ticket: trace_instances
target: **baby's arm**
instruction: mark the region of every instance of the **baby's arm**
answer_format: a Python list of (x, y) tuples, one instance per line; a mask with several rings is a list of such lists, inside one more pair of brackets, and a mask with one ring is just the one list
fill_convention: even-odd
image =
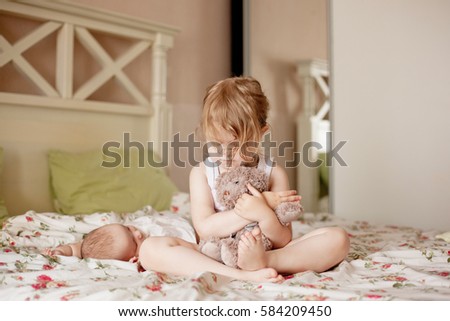
[(75, 256), (79, 258), (81, 258), (81, 240), (80, 242), (61, 245), (60, 245), (55, 248), (46, 248), (40, 252), (43, 253), (41, 254), (53, 256), (57, 255), (68, 256)]

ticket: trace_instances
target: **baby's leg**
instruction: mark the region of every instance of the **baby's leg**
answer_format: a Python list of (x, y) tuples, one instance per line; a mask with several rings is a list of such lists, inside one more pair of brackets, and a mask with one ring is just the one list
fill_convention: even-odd
[(297, 239), (293, 240), (283, 248), (278, 249), (267, 252), (267, 266), (272, 267), (281, 273), (296, 273), (308, 270), (319, 272), (326, 271), (342, 261), (348, 253), (349, 249), (349, 240), (347, 232), (343, 229), (338, 227), (328, 227), (315, 230)]
[(261, 282), (272, 282), (277, 283), (283, 280), (282, 276), (277, 273), (275, 269), (269, 268), (261, 269), (257, 271), (245, 271), (232, 268), (216, 261), (199, 252), (196, 244), (190, 243), (178, 238), (164, 237), (148, 237), (142, 244), (139, 253), (139, 259), (143, 268), (147, 270), (152, 270), (165, 273), (187, 276), (200, 272), (207, 271), (237, 279)]

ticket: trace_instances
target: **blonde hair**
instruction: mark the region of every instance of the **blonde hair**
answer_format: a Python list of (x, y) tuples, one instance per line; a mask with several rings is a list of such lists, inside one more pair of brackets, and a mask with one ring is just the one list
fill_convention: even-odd
[(267, 123), (267, 119), (269, 107), (269, 103), (267, 98), (263, 92), (260, 84), (256, 79), (249, 77), (232, 77), (220, 81), (208, 88), (203, 101), (203, 107), (202, 118), (200, 128), (205, 139), (212, 139), (217, 138), (219, 130), (224, 130), (235, 137), (239, 142), (240, 146), (249, 142), (259, 143)]
[(84, 258), (109, 259), (117, 259), (111, 254), (116, 253), (116, 243), (115, 238), (111, 230), (106, 227), (109, 225), (105, 225), (93, 230), (86, 235), (82, 242), (81, 247), (81, 257)]

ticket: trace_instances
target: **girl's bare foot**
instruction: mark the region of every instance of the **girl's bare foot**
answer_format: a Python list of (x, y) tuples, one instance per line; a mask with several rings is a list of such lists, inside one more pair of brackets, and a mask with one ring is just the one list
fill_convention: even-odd
[(280, 283), (284, 281), (284, 280), (283, 276), (277, 273), (277, 271), (272, 268), (264, 268), (259, 270), (253, 271), (247, 271), (241, 270), (242, 275), (241, 279), (257, 282), (261, 282)]
[(237, 264), (242, 270), (253, 271), (262, 269), (267, 267), (266, 253), (264, 247), (260, 228), (256, 226), (251, 232), (246, 232), (241, 238), (238, 244), (238, 260)]

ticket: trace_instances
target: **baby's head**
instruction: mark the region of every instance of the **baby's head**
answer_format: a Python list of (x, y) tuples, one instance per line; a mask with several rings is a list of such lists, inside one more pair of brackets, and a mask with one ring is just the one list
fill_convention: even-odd
[(82, 243), (81, 248), (81, 258), (112, 259), (127, 261), (135, 257), (138, 257), (140, 246), (145, 238), (144, 234), (133, 226), (127, 226), (120, 224), (108, 224), (94, 230), (87, 234)]

